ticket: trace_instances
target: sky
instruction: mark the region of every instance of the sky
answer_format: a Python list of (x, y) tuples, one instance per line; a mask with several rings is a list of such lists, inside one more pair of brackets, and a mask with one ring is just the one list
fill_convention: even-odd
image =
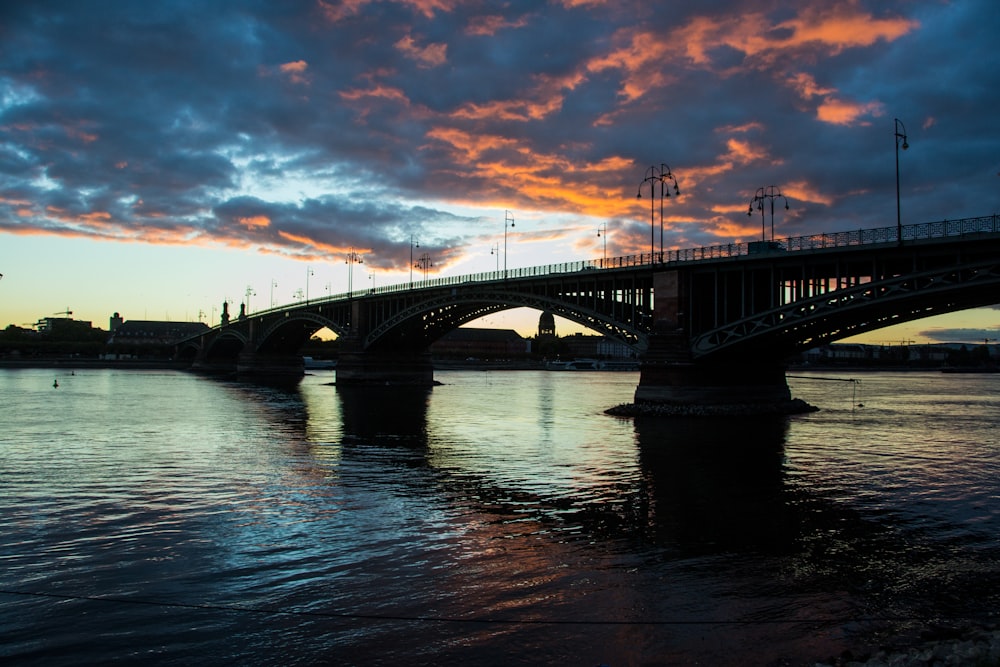
[[(664, 200), (663, 247), (673, 249), (761, 239), (761, 217), (746, 215), (757, 189), (774, 185), (783, 195), (774, 218), (775, 237), (896, 226), (896, 155), (902, 224), (991, 215), (1000, 211), (1000, 72), (996, 60), (1000, 5), (996, 0), (910, 0), (633, 2), (629, 0), (408, 0), (6, 1), (0, 7), (0, 323), (27, 327), (41, 318), (71, 315), (105, 329), (114, 311), (129, 319), (218, 321), (223, 301), (254, 310), (365, 288), (428, 278), (640, 253), (659, 246), (659, 201), (651, 221), (649, 169), (669, 168), (681, 193)], [(885, 343), (1000, 339), (1000, 308), (984, 308), (913, 322), (853, 339)], [(476, 325), (536, 331), (538, 312), (519, 310), (492, 315)], [(565, 320), (557, 320), (557, 334), (575, 331)]]

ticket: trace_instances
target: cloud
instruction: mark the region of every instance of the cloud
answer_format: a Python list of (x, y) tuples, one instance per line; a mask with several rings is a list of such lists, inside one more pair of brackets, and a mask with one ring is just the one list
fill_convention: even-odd
[(920, 331), (916, 335), (940, 342), (977, 344), (981, 345), (987, 342), (992, 345), (1000, 339), (1000, 328), (985, 329), (977, 328), (945, 328), (937, 327)]
[(763, 12), (757, 3), (723, 0), (654, 12), (644, 5), (583, 0), (495, 5), (442, 0), (384, 2), (312, 0), (276, 5), (258, 0), (194, 6), (169, 0), (150, 8), (127, 2), (107, 2), (98, 14), (76, 3), (8, 7), (0, 34), (0, 229), (12, 233), (119, 239), (152, 243), (196, 242), (306, 258), (360, 246), (397, 267), (400, 246), (415, 223), (444, 256), (478, 237), (481, 218), (514, 207), (539, 220), (621, 220), (613, 244), (621, 249), (648, 245), (647, 207), (633, 195), (647, 165), (669, 163), (684, 193), (670, 202), (670, 243), (718, 243), (755, 233), (745, 214), (747, 198), (761, 185), (781, 185), (793, 204), (784, 228), (804, 233), (891, 225), (896, 211), (891, 119), (907, 121), (911, 148), (901, 161), (904, 212), (912, 222), (982, 214), (995, 193), (999, 144), (991, 112), (1000, 100), (998, 74), (979, 54), (991, 50), (1000, 19), (987, 0), (951, 5), (847, 2), (784, 6)]
[(396, 42), (395, 46), (402, 53), (415, 61), (422, 67), (434, 67), (442, 65), (447, 62), (447, 44), (440, 43), (436, 44), (429, 44), (425, 46), (418, 46), (415, 39), (411, 35), (407, 35)]

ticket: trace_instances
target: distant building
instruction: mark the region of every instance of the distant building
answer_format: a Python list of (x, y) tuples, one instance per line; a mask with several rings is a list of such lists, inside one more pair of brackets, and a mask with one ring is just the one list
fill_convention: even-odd
[(39, 320), (35, 323), (35, 328), (40, 334), (55, 335), (63, 335), (92, 330), (92, 323), (89, 321), (75, 320), (69, 317), (46, 317)]
[(208, 325), (201, 322), (180, 322), (133, 320), (123, 321), (116, 312), (112, 318), (113, 328), (110, 337), (107, 342), (111, 345), (155, 347), (172, 345), (181, 340), (208, 330)]
[(537, 334), (539, 338), (552, 337), (556, 337), (556, 331), (554, 315), (550, 312), (545, 311), (539, 317), (538, 330)]
[(499, 359), (524, 356), (530, 352), (530, 342), (522, 337), (515, 330), (461, 327), (451, 331), (430, 346), (432, 355), (439, 357), (490, 359)]

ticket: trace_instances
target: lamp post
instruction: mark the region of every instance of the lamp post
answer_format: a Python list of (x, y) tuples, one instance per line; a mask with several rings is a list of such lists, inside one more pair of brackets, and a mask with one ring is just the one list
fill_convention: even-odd
[(642, 198), (641, 191), (643, 185), (648, 183), (650, 187), (651, 215), (651, 263), (655, 252), (655, 183), (660, 183), (660, 263), (663, 259), (663, 198), (671, 196), (668, 182), (672, 181), (675, 195), (680, 194), (677, 180), (668, 165), (662, 162), (658, 169), (655, 165), (647, 169), (645, 177), (640, 183), (637, 193), (637, 200)]
[(414, 247), (419, 248), (419, 241), (415, 242), (413, 234), (410, 234), (410, 269), (409, 286), (412, 290), (413, 276), (413, 270), (414, 266), (413, 253)]
[(496, 243), (491, 246), (490, 254), (496, 256), (496, 271), (499, 272), (499, 262), (500, 256), (499, 249), (499, 245), (500, 244)]
[(310, 276), (315, 275), (311, 267), (307, 267), (306, 273), (305, 296), (305, 303), (308, 304), (309, 300), (309, 280)]
[[(897, 117), (894, 121), (895, 147), (896, 187), (897, 219), (897, 241), (898, 245), (902, 245), (902, 233), (900, 203), (900, 186), (899, 163), (899, 150), (901, 145), (903, 150), (908, 149), (907, 137), (905, 127)], [(902, 138), (902, 144), (899, 143)]]
[(603, 269), (606, 263), (607, 247), (607, 227), (606, 222), (600, 224), (597, 231), (597, 235), (599, 238), (603, 238), (603, 252), (602, 267)]
[(274, 288), (278, 286), (278, 282), (273, 278), (271, 282), (270, 297), (270, 307), (273, 308), (274, 306)]
[(345, 263), (349, 266), (348, 278), (348, 294), (350, 295), (353, 290), (352, 286), (353, 282), (353, 266), (355, 263), (360, 264), (364, 262), (362, 256), (351, 247), (349, 250)]
[(784, 201), (784, 209), (789, 210), (787, 198), (783, 195), (777, 186), (770, 185), (756, 189), (756, 193), (750, 202), (748, 212), (748, 217), (753, 215), (753, 211), (756, 203), (756, 208), (761, 211), (762, 221), (762, 241), (766, 241), (765, 220), (763, 203), (765, 199), (770, 199), (771, 227), (771, 240), (774, 241), (774, 199), (781, 197)]
[(504, 233), (504, 280), (507, 276), (507, 236), (508, 222), (510, 228), (514, 228), (514, 220), (512, 212), (508, 210), (505, 210)]
[(427, 272), (429, 267), (433, 266), (429, 253), (424, 252), (419, 258), (417, 262), (417, 268), (421, 268), (423, 272), (423, 279), (426, 284), (427, 277)]
[(251, 310), (250, 305), (250, 297), (256, 295), (256, 294), (252, 287), (248, 285), (245, 292), (245, 304), (246, 312), (249, 316)]

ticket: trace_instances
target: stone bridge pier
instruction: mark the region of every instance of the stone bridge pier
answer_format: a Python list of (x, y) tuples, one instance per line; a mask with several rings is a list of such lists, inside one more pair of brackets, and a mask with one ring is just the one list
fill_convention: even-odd
[(763, 357), (753, 359), (737, 358), (707, 361), (694, 358), (686, 320), (687, 305), (685, 301), (684, 275), (677, 271), (665, 271), (654, 275), (655, 306), (654, 311), (654, 330), (649, 337), (649, 347), (641, 359), (640, 378), (635, 394), (635, 404), (666, 413), (689, 414), (700, 412), (708, 414), (732, 414), (780, 412), (784, 413), (801, 411), (802, 402), (792, 401), (786, 378), (783, 360)]
[(433, 364), (429, 347), (423, 344), (414, 345), (405, 340), (386, 341), (376, 346), (365, 346), (365, 339), (370, 329), (367, 310), (356, 300), (352, 305), (350, 331), (342, 339), (335, 372), (337, 386), (358, 385), (378, 386), (392, 385), (430, 386), (434, 384), (433, 373)]

